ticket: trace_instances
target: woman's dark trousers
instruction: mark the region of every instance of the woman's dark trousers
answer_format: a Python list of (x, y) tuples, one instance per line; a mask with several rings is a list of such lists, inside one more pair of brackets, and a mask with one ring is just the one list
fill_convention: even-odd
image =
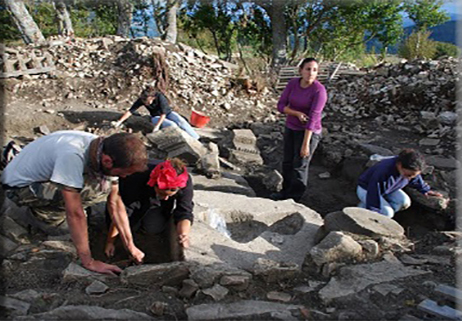
[(286, 127), (284, 135), (284, 155), (282, 168), (283, 184), (282, 194), (284, 198), (292, 198), (297, 202), (300, 200), (304, 193), (307, 186), (308, 178), (309, 164), (321, 138), (321, 135), (313, 133), (310, 142), (310, 153), (309, 157), (305, 158), (300, 157), (300, 153), (304, 138), (305, 131), (296, 131)]

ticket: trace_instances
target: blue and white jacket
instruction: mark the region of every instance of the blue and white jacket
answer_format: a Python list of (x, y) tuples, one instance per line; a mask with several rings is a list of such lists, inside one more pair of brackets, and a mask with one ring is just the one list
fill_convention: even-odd
[(371, 167), (362, 174), (361, 175), (358, 180), (358, 185), (367, 191), (366, 204), (367, 209), (380, 213), (381, 205), (381, 200), (380, 196), (385, 196), (403, 188), (408, 185), (411, 187), (416, 189), (423, 194), (427, 193), (431, 189), (429, 185), (425, 183), (421, 175), (418, 175), (414, 178), (410, 180), (400, 175), (396, 166), (397, 160), (397, 156), (395, 157), (383, 160)]

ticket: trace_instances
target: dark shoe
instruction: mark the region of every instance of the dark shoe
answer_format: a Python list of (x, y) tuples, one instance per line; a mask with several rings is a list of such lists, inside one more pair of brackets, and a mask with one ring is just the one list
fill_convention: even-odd
[(278, 192), (270, 194), (269, 198), (275, 201), (284, 200), (288, 198), (281, 192)]

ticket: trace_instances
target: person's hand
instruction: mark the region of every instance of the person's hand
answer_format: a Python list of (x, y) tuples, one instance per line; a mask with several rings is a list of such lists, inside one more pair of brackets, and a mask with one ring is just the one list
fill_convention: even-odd
[(429, 191), (424, 195), (427, 196), (433, 196), (441, 198), (443, 198), (443, 195), (441, 193), (434, 191), (431, 190)]
[(112, 125), (115, 129), (116, 128), (120, 127), (122, 123), (119, 121), (112, 121), (111, 123), (111, 127)]
[(115, 252), (115, 246), (113, 242), (107, 242), (105, 246), (105, 250), (104, 251), (107, 257), (110, 258), (114, 256)]
[(306, 158), (310, 156), (310, 150), (309, 145), (305, 146), (302, 146), (301, 150), (300, 151), (300, 157), (302, 158)]
[(140, 264), (142, 263), (145, 256), (145, 253), (140, 250), (135, 246), (130, 250), (130, 252), (131, 256), (135, 262), (135, 263)]
[(300, 112), (299, 112), (297, 116), (299, 120), (303, 123), (307, 122), (308, 118), (304, 113)]
[(155, 132), (159, 130), (160, 128), (156, 126), (155, 126), (153, 130), (153, 132)]
[(179, 237), (179, 241), (180, 245), (184, 248), (189, 248), (190, 244), (189, 235), (185, 234), (181, 234), (177, 237)]
[(83, 265), (83, 267), (91, 271), (99, 273), (111, 275), (116, 276), (116, 275), (121, 273), (122, 271), (120, 268), (115, 265), (109, 264), (107, 264), (103, 262), (92, 259), (88, 262), (89, 263)]

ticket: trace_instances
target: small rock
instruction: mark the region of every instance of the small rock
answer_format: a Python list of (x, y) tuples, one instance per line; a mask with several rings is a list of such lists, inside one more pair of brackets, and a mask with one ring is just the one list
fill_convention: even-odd
[(291, 301), (292, 297), (290, 294), (281, 292), (274, 291), (270, 291), (272, 292), (267, 293), (267, 298), (272, 301), (277, 301), (286, 303), (290, 301)]
[(212, 287), (207, 289), (202, 290), (203, 293), (212, 297), (215, 301), (219, 301), (221, 300), (228, 294), (229, 290), (226, 288), (218, 284), (216, 284)]
[(327, 179), (331, 177), (331, 174), (328, 172), (324, 172), (322, 173), (321, 173), (317, 176), (322, 179)]
[(96, 280), (95, 279), (85, 290), (85, 292), (89, 295), (97, 295), (105, 293), (110, 288), (105, 284), (100, 281)]
[(156, 301), (151, 305), (149, 309), (152, 314), (156, 316), (160, 316), (164, 315), (164, 313), (168, 306), (168, 304), (164, 302), (158, 301)]

